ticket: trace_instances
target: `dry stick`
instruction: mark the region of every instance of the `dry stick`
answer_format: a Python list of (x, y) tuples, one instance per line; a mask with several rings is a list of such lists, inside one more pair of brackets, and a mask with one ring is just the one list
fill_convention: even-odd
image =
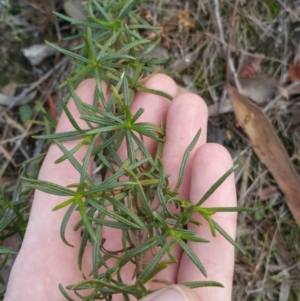
[[(277, 105), (280, 99), (281, 99), (282, 95), (279, 94), (263, 108), (263, 112), (266, 113), (271, 109), (275, 107), (276, 107), (276, 103)], [(296, 81), (288, 86), (286, 88), (287, 91), (289, 96), (292, 95), (293, 95), (293, 89), (299, 86), (300, 86), (300, 81)], [(298, 91), (296, 91), (297, 93), (298, 95)]]
[(219, 2), (218, 0), (214, 0), (213, 3), (215, 17), (217, 22), (217, 26), (218, 28), (220, 41), (222, 42), (222, 46), (224, 54), (226, 52), (225, 45), (224, 33), (221, 20), (219, 8)]
[[(62, 40), (62, 38), (60, 28), (57, 17), (55, 14), (53, 14), (54, 22), (56, 30), (57, 38), (58, 36), (58, 41), (61, 42)], [(57, 10), (55, 9), (55, 5), (54, 0), (51, 0), (52, 11), (53, 11)]]
[(219, 38), (222, 44), (222, 48), (224, 55), (226, 58), (226, 83), (222, 93), (221, 99), (219, 103), (219, 111), (222, 103), (223, 104), (226, 97), (227, 92), (227, 88), (229, 81), (230, 75), (230, 71), (233, 75), (233, 76), (235, 84), (239, 91), (240, 91), (240, 85), (236, 71), (232, 60), (230, 56), (231, 52), (231, 46), (232, 42), (235, 23), (238, 5), (239, 4), (239, 0), (235, 0), (231, 23), (231, 30), (230, 34), (229, 41), (228, 43), (225, 42), (224, 35), (224, 31), (222, 25), (219, 8), (219, 2), (218, 0), (214, 0), (213, 2), (214, 12), (216, 20), (219, 33)]
[(298, 14), (296, 13), (282, 2), (283, 1), (277, 0), (278, 3), (290, 14), (299, 22), (300, 22), (300, 19)]
[[(226, 87), (227, 87), (229, 83), (230, 73), (230, 69), (231, 71), (234, 67), (231, 57), (231, 47), (233, 40), (233, 35), (236, 21), (237, 9), (239, 4), (239, 0), (235, 0), (234, 6), (232, 14), (230, 29), (230, 33), (228, 43), (226, 55)], [(234, 72), (235, 82), (237, 88), (240, 92), (240, 88), (239, 81), (237, 80), (237, 76), (236, 72)]]

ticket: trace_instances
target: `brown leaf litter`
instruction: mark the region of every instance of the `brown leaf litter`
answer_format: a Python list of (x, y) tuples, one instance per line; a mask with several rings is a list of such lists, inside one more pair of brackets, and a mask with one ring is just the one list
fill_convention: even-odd
[(231, 95), (235, 113), (238, 124), (245, 130), (251, 142), (253, 149), (262, 163), (266, 166), (276, 181), (279, 187), (285, 196), (285, 200), (297, 224), (300, 226), (300, 178), (291, 162), (287, 153), (283, 145), (277, 135), (273, 127), (268, 119), (259, 107), (252, 102), (246, 97), (237, 92), (236, 88), (230, 87)]

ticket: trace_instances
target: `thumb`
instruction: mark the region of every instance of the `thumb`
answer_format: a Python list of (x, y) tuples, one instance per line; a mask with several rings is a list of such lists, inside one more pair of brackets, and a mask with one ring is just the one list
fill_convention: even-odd
[(176, 301), (201, 301), (201, 300), (197, 294), (191, 289), (184, 286), (178, 285), (173, 285), (168, 287), (157, 291), (144, 298), (140, 299), (140, 301), (169, 301), (167, 300)]

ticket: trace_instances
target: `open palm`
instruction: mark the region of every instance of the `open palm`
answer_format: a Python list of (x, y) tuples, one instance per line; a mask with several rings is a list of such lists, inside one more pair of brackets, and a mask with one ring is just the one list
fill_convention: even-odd
[[(196, 95), (189, 93), (176, 96), (177, 87), (173, 80), (164, 75), (158, 74), (149, 78), (145, 84), (152, 89), (161, 90), (174, 96), (172, 103), (164, 97), (143, 92), (138, 92), (130, 109), (135, 112), (141, 107), (145, 110), (138, 121), (151, 122), (158, 126), (162, 120), (166, 126), (166, 137), (162, 157), (166, 173), (170, 174), (169, 183), (172, 188), (176, 185), (183, 154), (198, 130), (202, 129), (201, 136), (190, 156), (186, 172), (179, 191), (181, 197), (196, 203), (217, 179), (221, 177), (232, 165), (231, 158), (225, 149), (218, 144), (206, 144), (207, 109), (203, 100)], [(25, 237), (21, 249), (13, 267), (4, 301), (41, 300), (57, 301), (65, 300), (58, 288), (59, 283), (65, 286), (76, 283), (82, 279), (82, 273), (86, 275), (92, 270), (91, 247), (87, 246), (84, 256), (82, 272), (77, 267), (77, 258), (81, 238), (80, 231), (73, 232), (73, 228), (80, 219), (79, 213), (73, 213), (66, 230), (66, 236), (69, 242), (73, 244), (74, 248), (65, 245), (60, 239), (60, 227), (66, 208), (54, 212), (50, 211), (66, 198), (59, 196), (51, 195), (36, 190)], [(157, 291), (143, 300), (183, 300), (183, 290), (190, 300), (203, 300), (207, 301), (220, 300), (227, 301), (231, 300), (234, 254), (233, 247), (220, 235), (212, 237), (208, 224), (197, 215), (198, 221), (204, 226), (198, 227), (191, 225), (190, 229), (195, 230), (198, 236), (211, 240), (209, 244), (189, 243), (190, 247), (202, 261), (207, 271), (208, 279), (203, 276), (178, 246), (174, 248), (174, 254), (179, 262), (171, 265), (160, 273), (161, 278), (176, 284), (193, 281), (210, 280), (217, 281), (223, 284), (224, 288), (213, 287), (190, 290), (186, 288)], [(51, 145), (40, 171), (39, 179), (65, 186), (69, 184), (79, 182), (79, 174), (67, 160), (59, 164), (53, 162), (63, 154), (56, 145)], [(206, 202), (207, 207), (226, 206), (232, 207), (236, 205), (235, 186), (233, 176), (230, 176)], [(236, 213), (218, 213), (213, 217), (231, 236), (235, 238), (236, 224)], [(91, 78), (80, 84), (75, 93), (84, 101), (92, 105), (94, 99), (95, 81)], [(118, 231), (107, 227), (102, 234), (106, 238), (105, 247), (109, 250), (119, 250), (121, 245)], [(64, 112), (59, 121), (56, 132), (60, 132), (74, 130)], [(86, 123), (81, 119), (72, 98), (67, 106), (81, 128), (87, 128)], [(157, 146), (153, 140), (145, 139), (144, 143), (153, 155)], [(81, 163), (88, 146), (81, 148), (74, 156)], [(79, 141), (68, 141), (63, 144), (70, 151)], [(126, 148), (124, 145), (119, 152), (121, 159), (126, 159)], [(128, 264), (128, 282), (131, 281), (133, 266)], [(89, 170), (90, 176), (92, 171), (92, 162), (90, 162)], [(113, 300), (122, 300), (120, 295)], [(77, 296), (70, 294), (75, 301)]]

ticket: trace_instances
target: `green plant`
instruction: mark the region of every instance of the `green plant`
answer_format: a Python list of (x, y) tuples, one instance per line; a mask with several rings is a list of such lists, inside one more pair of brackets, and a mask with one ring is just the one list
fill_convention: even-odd
[[(9, 193), (7, 191), (5, 185), (2, 187), (0, 195), (0, 243), (1, 241), (0, 250), (0, 271), (3, 269), (10, 255), (17, 255), (17, 252), (6, 247), (2, 247), (2, 242), (8, 238), (16, 234), (20, 236), (23, 240), (28, 220), (29, 202), (31, 196), (32, 190), (30, 189), (21, 189), (23, 182), (20, 177), (15, 185), (14, 192), (10, 198), (8, 197)], [(4, 296), (5, 290), (5, 282), (2, 276), (0, 274), (0, 283), (2, 286), (0, 292), (0, 299), (2, 300)], [(21, 172), (21, 176), (26, 176), (26, 172), (24, 170)]]
[[(172, 248), (176, 242), (205, 276), (207, 272), (201, 261), (187, 245), (187, 241), (205, 243), (209, 241), (195, 236), (195, 232), (187, 229), (187, 224), (192, 223), (200, 226), (192, 216), (195, 212), (202, 215), (207, 221), (214, 236), (217, 231), (234, 245), (242, 250), (234, 241), (212, 218), (213, 213), (244, 210), (237, 208), (208, 208), (201, 206), (209, 197), (235, 169), (234, 167), (224, 174), (195, 205), (179, 197), (178, 191), (184, 175), (189, 155), (201, 134), (201, 128), (183, 155), (178, 182), (174, 189), (170, 189), (167, 176), (160, 158), (164, 140), (164, 127), (137, 121), (143, 112), (142, 108), (132, 115), (129, 108), (136, 92), (141, 91), (163, 95), (171, 100), (172, 97), (163, 92), (149, 89), (143, 84), (145, 77), (157, 71), (155, 66), (164, 64), (166, 60), (147, 59), (147, 55), (160, 43), (159, 39), (153, 42), (142, 37), (141, 31), (151, 31), (159, 37), (159, 29), (152, 26), (134, 12), (135, 6), (145, 1), (138, 0), (126, 1), (102, 1), (90, 0), (87, 6), (89, 16), (86, 21), (77, 21), (61, 15), (58, 15), (75, 25), (86, 28), (86, 32), (83, 36), (84, 43), (78, 46), (75, 52), (51, 46), (75, 60), (77, 64), (76, 69), (65, 84), (70, 89), (63, 102), (64, 110), (75, 130), (70, 132), (40, 136), (37, 138), (52, 140), (60, 148), (64, 155), (56, 160), (57, 164), (68, 159), (80, 174), (80, 182), (67, 187), (60, 186), (49, 182), (27, 178), (29, 188), (38, 189), (51, 194), (69, 196), (68, 200), (53, 208), (57, 210), (69, 206), (61, 225), (61, 239), (70, 246), (65, 235), (66, 226), (73, 211), (78, 210), (82, 218), (74, 230), (83, 229), (82, 239), (77, 261), (81, 269), (84, 250), (89, 241), (93, 244), (93, 272), (80, 282), (67, 288), (78, 291), (90, 289), (88, 300), (102, 299), (110, 300), (114, 294), (122, 294), (125, 301), (131, 297), (141, 298), (149, 293), (145, 285), (150, 280), (159, 272), (177, 260), (172, 254)], [(122, 230), (122, 251), (105, 251), (101, 234), (104, 226)], [(75, 89), (85, 78), (95, 77), (96, 86), (93, 106), (87, 105), (75, 94)], [(98, 185), (87, 173), (87, 167), (92, 155), (96, 157), (97, 164), (101, 166), (102, 182)], [(86, 121), (89, 129), (81, 129), (68, 110), (66, 103), (70, 96), (73, 98), (82, 119)], [(135, 263), (134, 284), (128, 284), (122, 280), (122, 272), (126, 265), (130, 261)], [(143, 143), (143, 137), (148, 137), (157, 141), (158, 145), (155, 157), (151, 156)], [(88, 150), (83, 162), (78, 162), (73, 156), (83, 145), (88, 145)], [(122, 161), (117, 151), (124, 140), (126, 142), (128, 157)], [(190, 287), (199, 287), (207, 285), (221, 286), (221, 283), (207, 282), (184, 283)], [(71, 140), (80, 140), (77, 146), (69, 152), (62, 143)], [(110, 97), (105, 100), (101, 82), (109, 83)], [(70, 301), (66, 288), (60, 286), (63, 295)], [(175, 206), (180, 209), (180, 213), (173, 213), (169, 206)], [(145, 254), (152, 251), (153, 255), (150, 261), (146, 261)], [(113, 265), (108, 264), (111, 258), (115, 259)], [(164, 255), (168, 255), (168, 260), (161, 260)], [(105, 272), (100, 273), (99, 268), (105, 268)], [(99, 137), (102, 142), (98, 145)], [(109, 172), (110, 176), (104, 177)]]

